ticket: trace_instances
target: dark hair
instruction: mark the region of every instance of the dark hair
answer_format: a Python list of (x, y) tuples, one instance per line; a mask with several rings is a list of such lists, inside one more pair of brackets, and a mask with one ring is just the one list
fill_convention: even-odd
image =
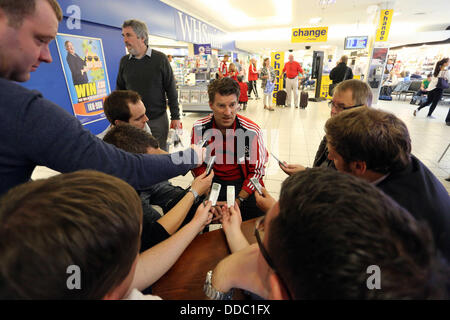
[[(313, 168), (293, 175), (284, 181), (281, 190), (279, 203), (280, 213), (269, 222), (268, 239), (268, 250), (277, 270), (286, 281), (289, 290), (295, 299), (432, 299), (445, 298), (445, 272), (449, 270), (443, 261), (437, 260), (432, 235), (427, 225), (417, 221), (405, 210), (371, 184), (361, 179), (326, 168)], [(381, 290), (369, 290), (367, 284), (369, 276), (368, 267), (373, 265), (379, 266), (381, 273)]]
[[(18, 28), (22, 25), (24, 18), (31, 15), (35, 13), (37, 0), (0, 0), (0, 8), (5, 12), (8, 19), (8, 23), (11, 27)], [(58, 21), (62, 21), (63, 14), (61, 8), (59, 4), (56, 0), (46, 0), (52, 8), (55, 14)]]
[(137, 92), (130, 90), (117, 90), (112, 92), (109, 96), (107, 96), (104, 102), (104, 111), (107, 118), (109, 122), (113, 125), (115, 125), (115, 121), (118, 120), (128, 123), (131, 116), (131, 114), (128, 103), (136, 104), (140, 100), (142, 100), (141, 96)]
[(391, 113), (366, 107), (362, 107), (344, 111), (332, 117), (326, 122), (325, 127), (326, 135), (328, 142), (345, 161), (347, 163), (354, 161), (366, 161), (367, 169), (384, 174), (403, 170), (410, 163), (411, 141), (408, 130), (404, 122)]
[[(101, 299), (109, 292), (119, 286), (128, 275), (139, 251), (142, 216), (142, 208), (140, 198), (132, 187), (122, 180), (100, 172), (86, 170), (54, 176), (48, 179), (30, 182), (11, 189), (0, 201), (0, 299)], [(69, 290), (67, 286), (68, 277), (67, 268), (73, 264), (81, 269), (81, 290)]]
[(156, 149), (159, 148), (159, 144), (157, 140), (150, 134), (143, 130), (128, 124), (121, 124), (111, 128), (104, 137), (103, 141), (113, 145), (121, 149), (131, 153), (145, 154), (150, 146), (151, 147)]
[(447, 58), (444, 58), (437, 62), (435, 67), (433, 75), (435, 76), (433, 77), (438, 77), (439, 74), (441, 70), (442, 65), (448, 62), (449, 60), (448, 56)]
[(223, 96), (235, 95), (238, 99), (240, 95), (240, 88), (238, 83), (234, 80), (230, 78), (226, 77), (221, 79), (217, 79), (211, 83), (208, 87), (209, 102), (212, 103), (214, 102), (216, 93), (218, 93)]

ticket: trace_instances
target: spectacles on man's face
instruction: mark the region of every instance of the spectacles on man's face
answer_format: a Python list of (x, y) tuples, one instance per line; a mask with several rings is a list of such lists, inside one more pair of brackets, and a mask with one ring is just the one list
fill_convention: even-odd
[(277, 272), (274, 264), (263, 244), (263, 240), (265, 235), (265, 216), (262, 217), (256, 221), (255, 227), (255, 231), (254, 233), (257, 240), (258, 245), (262, 255), (266, 261), (268, 265), (278, 276), (283, 286), (287, 292), (289, 299), (293, 301), (292, 296), (286, 284), (286, 283), (281, 276), (279, 272)]
[(361, 104), (352, 106), (347, 106), (340, 104), (336, 104), (336, 102), (332, 101), (330, 101), (329, 100), (328, 105), (331, 109), (334, 108), (335, 108), (335, 110), (340, 112), (341, 111), (352, 109), (354, 108), (363, 106), (365, 104)]

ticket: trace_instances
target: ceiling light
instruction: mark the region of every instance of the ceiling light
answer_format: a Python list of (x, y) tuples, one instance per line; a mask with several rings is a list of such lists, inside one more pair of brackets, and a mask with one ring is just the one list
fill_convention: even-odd
[(323, 9), (327, 8), (330, 5), (335, 3), (337, 1), (335, 0), (319, 0), (319, 6)]
[(320, 17), (314, 17), (316, 18), (312, 18), (308, 21), (312, 24), (317, 24), (321, 22), (322, 20), (322, 18)]

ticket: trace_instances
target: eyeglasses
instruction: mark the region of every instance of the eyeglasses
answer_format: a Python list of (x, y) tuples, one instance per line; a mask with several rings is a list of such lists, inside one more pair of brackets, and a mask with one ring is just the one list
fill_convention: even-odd
[(266, 261), (269, 267), (276, 273), (282, 284), (285, 289), (286, 290), (290, 300), (293, 300), (290, 292), (286, 284), (286, 283), (281, 276), (279, 272), (277, 272), (274, 264), (272, 259), (270, 257), (262, 242), (262, 239), (264, 239), (265, 233), (265, 225), (264, 227), (265, 216), (262, 217), (256, 221), (254, 234), (257, 240), (258, 245), (262, 255)]
[(341, 111), (347, 110), (363, 106), (365, 104), (361, 104), (353, 106), (348, 106), (348, 107), (336, 105), (337, 104), (333, 101), (329, 101), (328, 104), (329, 107), (332, 108), (334, 107), (336, 110)]

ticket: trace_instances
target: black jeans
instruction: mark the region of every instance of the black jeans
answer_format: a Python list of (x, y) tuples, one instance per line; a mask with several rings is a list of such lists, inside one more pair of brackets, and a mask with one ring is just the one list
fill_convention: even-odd
[(443, 92), (443, 89), (439, 88), (436, 88), (428, 92), (428, 96), (426, 101), (419, 106), (418, 110), (420, 110), (425, 107), (431, 104), (428, 114), (428, 116), (431, 116), (437, 105), (440, 100), (441, 100)]
[(258, 95), (256, 81), (254, 80), (247, 82), (249, 83), (248, 88), (248, 97), (252, 96), (251, 95), (251, 92), (254, 92), (255, 93), (255, 97), (258, 98)]
[(167, 141), (169, 129), (169, 121), (167, 113), (164, 113), (161, 117), (151, 120), (150, 119), (147, 123), (152, 131), (152, 135), (158, 140), (159, 145), (162, 150), (168, 151), (167, 145)]

